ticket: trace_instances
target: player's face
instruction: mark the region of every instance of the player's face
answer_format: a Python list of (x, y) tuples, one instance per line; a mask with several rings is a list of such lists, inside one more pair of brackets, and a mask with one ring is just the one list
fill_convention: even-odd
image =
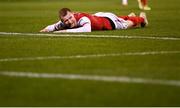
[(61, 19), (65, 25), (69, 28), (73, 28), (77, 26), (77, 23), (75, 18), (73, 14), (74, 13), (68, 12), (67, 11), (67, 15), (62, 17), (61, 18)]

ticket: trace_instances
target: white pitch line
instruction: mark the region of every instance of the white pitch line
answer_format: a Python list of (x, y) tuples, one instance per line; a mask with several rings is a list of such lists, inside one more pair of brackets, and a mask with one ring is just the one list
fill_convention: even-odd
[(122, 53), (106, 54), (100, 54), (84, 55), (80, 55), (64, 56), (52, 56), (36, 57), (30, 57), (14, 58), (4, 58), (0, 59), (0, 62), (18, 61), (26, 61), (41, 60), (50, 60), (65, 59), (70, 59), (85, 58), (91, 58), (106, 57), (110, 57), (125, 56), (136, 56), (151, 55), (166, 54), (179, 54), (180, 52), (180, 51), (152, 51), (148, 52), (132, 52)]
[(52, 74), (48, 73), (42, 73), (26, 72), (13, 72), (3, 71), (5, 72), (0, 72), (0, 75), (15, 77), (20, 77), (37, 78), (54, 78), (61, 79), (78, 80), (83, 80), (96, 81), (113, 82), (128, 83), (132, 83), (149, 84), (161, 85), (172, 86), (176, 86), (180, 87), (180, 81), (178, 80), (167, 80), (153, 79), (137, 78), (130, 77), (124, 76), (106, 76), (90, 75), (86, 75), (74, 74), (70, 74), (50, 73)]
[(180, 38), (170, 37), (165, 37), (149, 36), (127, 36), (111, 35), (96, 35), (80, 34), (49, 34), (45, 33), (47, 34), (43, 33), (23, 33), (7, 32), (0, 32), (0, 35), (9, 35), (14, 36), (14, 35), (29, 36), (33, 36), (38, 37), (36, 36), (41, 37), (73, 37), (88, 38), (114, 38), (129, 39), (144, 39), (159, 40), (180, 40)]

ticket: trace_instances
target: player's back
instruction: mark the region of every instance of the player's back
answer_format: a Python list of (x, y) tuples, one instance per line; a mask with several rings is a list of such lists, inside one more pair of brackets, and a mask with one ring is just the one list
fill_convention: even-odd
[(92, 30), (112, 30), (112, 27), (110, 22), (107, 18), (103, 17), (99, 17), (91, 14), (83, 13), (74, 13), (74, 17), (75, 17), (77, 22), (83, 17), (87, 17), (91, 22), (91, 26)]

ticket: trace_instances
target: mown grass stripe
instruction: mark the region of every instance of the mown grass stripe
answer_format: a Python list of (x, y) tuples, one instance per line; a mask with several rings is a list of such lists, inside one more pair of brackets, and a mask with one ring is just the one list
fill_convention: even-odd
[(63, 56), (46, 56), (42, 57), (44, 56), (40, 57), (27, 57), (11, 58), (4, 58), (0, 59), (0, 62), (18, 61), (27, 61), (42, 60), (50, 60), (65, 59), (70, 59), (85, 58), (91, 58), (106, 57), (110, 57), (125, 56), (136, 56), (151, 55), (166, 54), (179, 54), (180, 52), (180, 51), (151, 51), (147, 52), (130, 52), (122, 53), (106, 54), (99, 54), (83, 55), (79, 55)]

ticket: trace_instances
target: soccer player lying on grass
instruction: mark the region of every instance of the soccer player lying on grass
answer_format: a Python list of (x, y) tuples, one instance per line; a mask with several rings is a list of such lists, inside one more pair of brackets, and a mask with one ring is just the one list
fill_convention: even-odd
[(140, 16), (137, 16), (133, 13), (127, 16), (117, 16), (112, 13), (109, 13), (99, 12), (95, 14), (81, 13), (77, 12), (79, 13), (72, 12), (70, 9), (66, 8), (63, 8), (59, 11), (59, 15), (60, 21), (54, 24), (48, 26), (41, 30), (39, 31), (42, 32), (52, 32), (56, 33), (67, 32), (90, 32), (94, 30), (109, 30), (122, 29), (126, 29), (140, 26), (143, 27), (147, 26), (148, 22), (146, 16), (147, 15), (143, 12), (140, 13)]

